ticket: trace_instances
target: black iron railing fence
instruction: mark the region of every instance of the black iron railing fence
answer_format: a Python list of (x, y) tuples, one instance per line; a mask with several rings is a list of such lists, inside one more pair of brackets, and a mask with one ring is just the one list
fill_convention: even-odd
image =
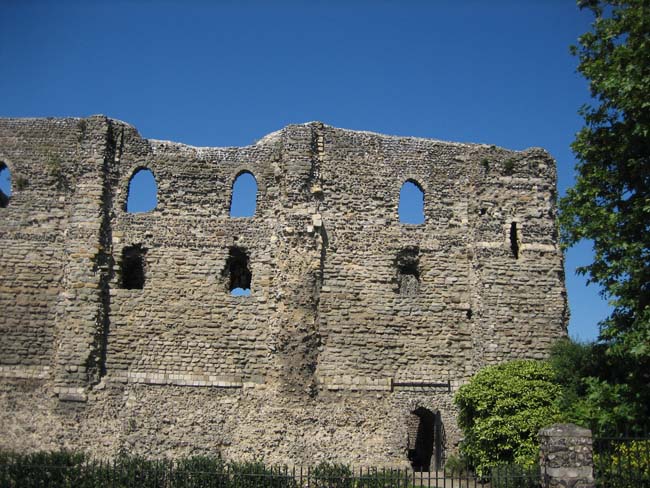
[(343, 465), (325, 464), (310, 468), (269, 467), (257, 462), (241, 463), (227, 463), (217, 458), (196, 457), (178, 461), (164, 460), (147, 460), (139, 458), (120, 458), (110, 462), (91, 460), (80, 455), (51, 453), (39, 455), (0, 455), (0, 488), (60, 487), (73, 488), (252, 488), (440, 488), (539, 488), (539, 468), (535, 466), (528, 470), (517, 467), (504, 466), (494, 470), (489, 478), (479, 479), (467, 470), (442, 470), (427, 472), (415, 472), (409, 469), (393, 469), (351, 468)]
[(633, 437), (625, 435), (623, 436), (601, 437), (594, 437), (594, 473), (597, 486), (601, 488), (650, 488), (650, 437)]

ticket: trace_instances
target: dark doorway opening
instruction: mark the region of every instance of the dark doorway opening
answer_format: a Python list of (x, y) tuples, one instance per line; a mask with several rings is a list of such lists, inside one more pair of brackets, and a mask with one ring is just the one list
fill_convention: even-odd
[(439, 413), (434, 413), (422, 406), (411, 412), (411, 417), (409, 420), (408, 458), (414, 471), (428, 472), (432, 468), (437, 469), (441, 468), (442, 450), (442, 427)]

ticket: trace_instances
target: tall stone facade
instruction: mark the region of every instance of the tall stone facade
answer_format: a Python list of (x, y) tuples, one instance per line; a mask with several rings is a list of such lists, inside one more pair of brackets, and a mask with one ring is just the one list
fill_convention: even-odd
[[(541, 148), (518, 152), (487, 145), (455, 143), (336, 129), (317, 122), (286, 127), (245, 148), (202, 148), (142, 138), (132, 126), (100, 115), (82, 119), (0, 119), (0, 164), (11, 171), (13, 191), (0, 210), (0, 447), (18, 450), (76, 448), (103, 457), (126, 451), (154, 457), (213, 453), (236, 459), (264, 458), (268, 463), (312, 464), (324, 459), (366, 465), (429, 467), (441, 462), (460, 440), (452, 399), (454, 391), (481, 367), (514, 358), (544, 358), (553, 340), (566, 334), (567, 313), (562, 260), (556, 229), (556, 172), (554, 160)], [(143, 167), (152, 170), (158, 185), (158, 206), (149, 213), (126, 213), (129, 179)], [(256, 214), (249, 218), (229, 217), (233, 180), (244, 171), (253, 174), (258, 186)], [(400, 224), (398, 210), (400, 188), (410, 180), (424, 191), (424, 224)], [(233, 296), (229, 289), (243, 277), (250, 277), (250, 296)]]

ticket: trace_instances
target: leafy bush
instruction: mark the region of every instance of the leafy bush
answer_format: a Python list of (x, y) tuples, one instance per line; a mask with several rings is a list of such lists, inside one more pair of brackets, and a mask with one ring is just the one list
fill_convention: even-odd
[(468, 475), (469, 472), (468, 461), (461, 456), (453, 454), (447, 458), (445, 462), (444, 469), (445, 476), (452, 477), (450, 478), (463, 476)]
[(310, 474), (313, 480), (311, 486), (319, 488), (353, 488), (353, 473), (351, 468), (345, 465), (341, 464), (322, 462), (311, 470)]
[[(374, 470), (361, 475), (355, 479), (354, 488), (402, 488), (410, 485), (408, 480), (403, 477), (404, 472), (389, 470)], [(416, 480), (412, 480), (415, 485)]]
[(562, 419), (557, 402), (563, 389), (555, 382), (554, 371), (548, 363), (530, 360), (519, 360), (485, 368), (477, 373), (468, 383), (460, 388), (454, 400), (459, 409), (459, 424), (466, 437), (460, 447), (463, 455), (474, 468), (477, 475), (486, 476), (492, 468), (504, 463), (528, 467), (536, 463), (539, 446), (537, 436), (540, 429)]
[(194, 456), (192, 457), (179, 459), (175, 464), (175, 468), (173, 471), (173, 486), (181, 486), (187, 488), (200, 488), (213, 485), (222, 486), (226, 486), (225, 475), (223, 474), (226, 470), (226, 464), (221, 458), (209, 456)]
[(650, 439), (640, 439), (638, 440), (633, 440), (629, 442), (621, 443), (615, 450), (609, 461), (612, 470), (616, 471), (629, 470), (633, 470), (643, 476), (650, 481)]
[(260, 486), (269, 486), (287, 488), (297, 488), (297, 484), (290, 474), (278, 469), (267, 467), (262, 461), (253, 461), (251, 462), (235, 462), (228, 464), (228, 470), (230, 474), (228, 479), (228, 483), (220, 486), (232, 488), (256, 488)]
[(594, 462), (598, 480), (603, 483), (609, 488), (636, 488), (640, 486), (650, 486), (650, 439), (639, 439), (619, 442), (612, 440), (610, 448), (594, 454)]
[(642, 435), (650, 426), (649, 418), (647, 413), (650, 400), (647, 386), (635, 385), (629, 374), (629, 369), (640, 368), (636, 361), (632, 361), (628, 358), (613, 356), (607, 352), (607, 345), (603, 343), (578, 343), (564, 338), (553, 345), (549, 361), (556, 372), (556, 380), (563, 390), (560, 407), (567, 421), (588, 428), (602, 436), (614, 436), (619, 432), (628, 431), (634, 435)]
[(540, 470), (538, 466), (523, 466), (516, 464), (501, 464), (492, 468), (491, 479), (491, 488), (539, 488), (540, 484)]

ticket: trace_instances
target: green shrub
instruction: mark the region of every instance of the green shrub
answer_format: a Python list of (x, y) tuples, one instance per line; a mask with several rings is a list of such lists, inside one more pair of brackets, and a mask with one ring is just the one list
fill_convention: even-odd
[(452, 477), (459, 477), (467, 475), (469, 471), (468, 464), (466, 459), (459, 455), (451, 454), (445, 462), (444, 469), (445, 476)]
[(50, 452), (44, 451), (24, 454), (12, 453), (3, 453), (0, 457), (0, 462), (3, 466), (0, 472), (0, 486), (25, 488), (38, 487), (71, 487), (84, 486), (79, 482), (83, 477), (83, 469), (87, 460), (86, 455), (63, 450)]
[(539, 488), (540, 484), (540, 471), (539, 467), (535, 465), (529, 466), (523, 466), (516, 464), (501, 464), (492, 468), (491, 473), (491, 488)]
[(636, 488), (640, 486), (650, 486), (650, 440), (645, 439), (617, 442), (609, 452), (594, 453), (594, 461), (598, 480), (609, 488)]
[(505, 175), (512, 175), (514, 172), (515, 164), (515, 160), (513, 159), (507, 159), (503, 164), (503, 171)]
[(562, 419), (557, 401), (561, 393), (561, 388), (554, 380), (554, 371), (547, 362), (528, 360), (519, 360), (485, 368), (477, 373), (467, 384), (462, 386), (457, 393), (454, 400), (459, 409), (459, 425), (466, 436), (460, 447), (462, 455), (468, 460), (478, 476), (487, 476), (491, 468), (504, 463), (510, 464), (514, 463), (526, 467), (531, 466), (537, 462), (538, 446), (537, 435), (540, 429)]
[(158, 488), (169, 474), (174, 466), (172, 460), (152, 460), (139, 456), (127, 455), (129, 456), (120, 456), (116, 460), (112, 476), (112, 480), (115, 485), (120, 487), (133, 486), (140, 488)]
[(15, 185), (17, 190), (22, 191), (22, 190), (26, 189), (29, 183), (28, 179), (22, 176), (18, 176), (16, 179)]
[(186, 488), (201, 488), (210, 484), (218, 486), (227, 486), (225, 476), (226, 466), (224, 461), (220, 457), (206, 456), (191, 456), (193, 457), (179, 459), (175, 463), (172, 480), (174, 486), (178, 486)]
[(312, 486), (319, 488), (353, 488), (353, 473), (350, 467), (342, 464), (323, 462), (313, 468), (310, 472), (312, 479), (311, 487)]
[(250, 462), (233, 462), (228, 465), (228, 470), (230, 474), (227, 486), (230, 488), (256, 488), (260, 486), (267, 486), (287, 488), (297, 488), (297, 484), (290, 474), (278, 468), (273, 468), (267, 467), (262, 461), (254, 461)]
[[(356, 478), (353, 487), (356, 488), (403, 488), (408, 486), (412, 486), (408, 482), (404, 477), (404, 472), (392, 470), (372, 470)], [(411, 480), (416, 484), (418, 480)]]

